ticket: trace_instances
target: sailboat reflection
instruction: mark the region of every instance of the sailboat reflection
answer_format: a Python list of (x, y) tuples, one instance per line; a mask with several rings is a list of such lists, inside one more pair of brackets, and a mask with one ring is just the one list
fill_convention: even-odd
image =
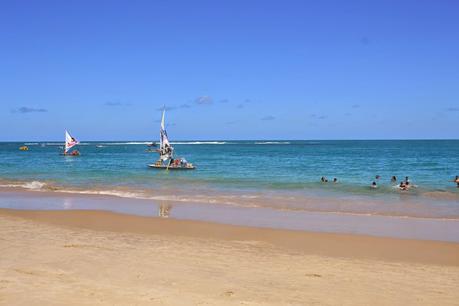
[(172, 208), (172, 205), (165, 203), (160, 203), (158, 212), (158, 216), (164, 218), (168, 218), (170, 216), (170, 212)]
[(64, 198), (63, 207), (64, 209), (69, 210), (67, 209), (72, 209), (73, 207), (73, 200), (69, 198)]

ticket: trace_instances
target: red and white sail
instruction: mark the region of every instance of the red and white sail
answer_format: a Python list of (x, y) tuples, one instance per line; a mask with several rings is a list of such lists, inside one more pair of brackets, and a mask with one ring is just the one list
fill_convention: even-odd
[(68, 153), (69, 150), (76, 145), (79, 144), (79, 141), (77, 140), (68, 133), (66, 129), (65, 134), (65, 153)]

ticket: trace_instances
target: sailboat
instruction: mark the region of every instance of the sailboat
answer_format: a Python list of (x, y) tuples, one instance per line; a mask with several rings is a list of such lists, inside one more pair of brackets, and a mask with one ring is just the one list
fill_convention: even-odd
[(71, 152), (69, 152), (71, 148), (79, 144), (79, 141), (77, 140), (69, 134), (67, 130), (65, 132), (65, 145), (63, 155), (70, 156), (79, 156), (80, 154), (78, 150), (75, 150)]
[(162, 117), (161, 121), (160, 130), (160, 147), (156, 150), (159, 154), (159, 159), (153, 164), (147, 165), (152, 168), (158, 169), (175, 170), (191, 170), (195, 169), (195, 166), (184, 158), (175, 158), (174, 153), (174, 149), (169, 141), (167, 133), (165, 127), (165, 109), (163, 109)]

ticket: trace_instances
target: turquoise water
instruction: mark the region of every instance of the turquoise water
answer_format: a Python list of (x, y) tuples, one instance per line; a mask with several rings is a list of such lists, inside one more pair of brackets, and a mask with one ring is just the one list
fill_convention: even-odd
[[(193, 171), (164, 171), (147, 168), (147, 164), (155, 162), (157, 153), (146, 152), (145, 142), (83, 142), (78, 148), (82, 155), (78, 157), (66, 157), (59, 155), (62, 144), (57, 142), (27, 143), (30, 151), (22, 152), (17, 149), (25, 143), (0, 143), (0, 179), (3, 186), (20, 186), (31, 189), (42, 189), (59, 191), (70, 190), (81, 192), (114, 194), (129, 197), (153, 198), (174, 201), (189, 201), (246, 206), (264, 205), (284, 209), (296, 209), (410, 215), (426, 217), (459, 217), (459, 189), (452, 181), (459, 172), (459, 140), (427, 140), (395, 141), (222, 141), (176, 142), (174, 146), (177, 154), (184, 157), (198, 167)], [(404, 193), (394, 187), (390, 180), (394, 174), (400, 180), (407, 175), (416, 187)], [(376, 190), (368, 187), (377, 174), (381, 176)], [(331, 181), (334, 177), (338, 178), (338, 184), (319, 182), (323, 175)]]

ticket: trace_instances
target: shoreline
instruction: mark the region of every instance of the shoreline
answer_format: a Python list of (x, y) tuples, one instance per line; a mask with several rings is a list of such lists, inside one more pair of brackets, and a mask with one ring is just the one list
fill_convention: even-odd
[(405, 262), (459, 266), (459, 243), (435, 241), (401, 239), (360, 235), (321, 233), (230, 225), (199, 221), (168, 219), (130, 215), (104, 211), (89, 210), (47, 211), (0, 209), (0, 217), (18, 218), (58, 227), (89, 230), (100, 232), (128, 233), (146, 235), (159, 235), (163, 237), (182, 237), (192, 239), (208, 239), (220, 241), (236, 241), (249, 243), (254, 241), (271, 245), (282, 249), (305, 254), (323, 256), (378, 260), (396, 262)]
[(0, 187), (0, 208), (4, 208), (28, 210), (100, 210), (132, 215), (168, 218), (179, 220), (190, 220), (232, 225), (313, 232), (317, 232), (364, 235), (405, 239), (459, 242), (459, 220), (403, 217), (323, 212), (294, 211), (266, 208), (240, 207), (203, 203), (188, 203), (169, 201), (157, 201), (142, 199), (123, 198), (111, 195), (95, 195), (66, 193), (47, 191), (33, 191), (10, 188), (6, 190)]
[(103, 195), (129, 199), (194, 203), (222, 204), (231, 206), (268, 208), (280, 210), (369, 215), (417, 218), (459, 220), (459, 208), (455, 205), (459, 200), (458, 188), (432, 189), (422, 189), (417, 187), (407, 191), (399, 191), (396, 185), (386, 186), (376, 189), (372, 189), (368, 186), (359, 185), (360, 192), (347, 190), (351, 185), (341, 182), (337, 184), (325, 184), (317, 182), (305, 182), (305, 190), (293, 189), (265, 189), (261, 190), (247, 189), (220, 189), (215, 186), (201, 186), (195, 189), (191, 188), (185, 184), (183, 189), (168, 185), (160, 187), (156, 185), (152, 186), (114, 185), (99, 183), (90, 186), (76, 185), (63, 182), (59, 183), (52, 180), (20, 180), (0, 178), (0, 190), (36, 191), (69, 194)]

